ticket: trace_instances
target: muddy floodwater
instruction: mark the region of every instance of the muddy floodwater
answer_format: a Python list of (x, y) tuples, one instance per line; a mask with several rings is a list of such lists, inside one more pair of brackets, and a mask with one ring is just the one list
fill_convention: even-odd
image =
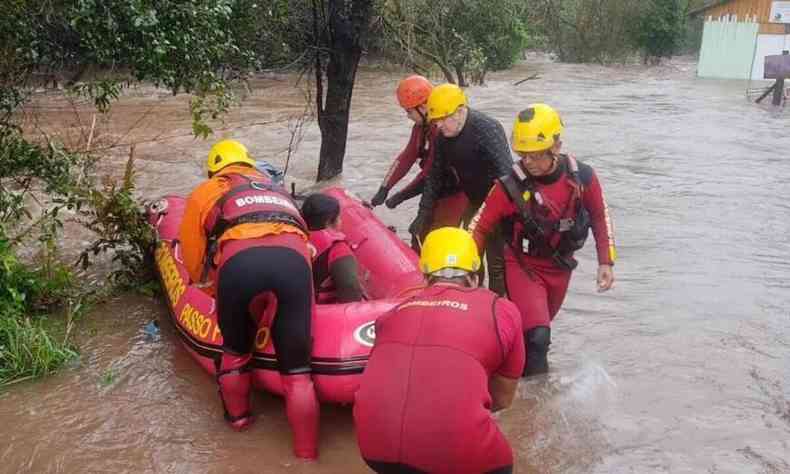
[[(550, 376), (521, 383), (516, 403), (497, 417), (517, 453), (516, 471), (520, 473), (789, 473), (790, 468), (790, 111), (747, 102), (745, 82), (696, 79), (694, 61), (684, 58), (656, 68), (561, 65), (535, 57), (509, 71), (490, 75), (487, 86), (468, 89), (471, 105), (496, 117), (509, 129), (517, 112), (531, 102), (547, 102), (560, 110), (566, 123), (565, 148), (598, 170), (613, 215), (619, 252), (616, 287), (607, 294), (595, 293), (593, 245), (583, 250), (566, 302), (554, 325)], [(79, 364), (45, 380), (19, 384), (0, 393), (0, 472), (60, 473), (119, 472), (212, 473), (368, 473), (357, 452), (350, 408), (323, 407), (321, 424), (321, 459), (313, 465), (296, 462), (290, 453), (290, 433), (280, 398), (257, 393), (253, 405), (260, 418), (251, 430), (237, 435), (225, 427), (214, 382), (183, 350), (168, 317), (164, 300), (125, 294), (99, 307), (81, 324)], [(147, 197), (186, 192), (201, 180), (209, 143), (191, 138), (185, 99), (142, 87), (129, 92), (95, 128), (95, 145), (137, 142), (138, 191)], [(409, 125), (394, 99), (394, 88), (403, 73), (363, 67), (355, 90), (343, 185), (362, 197), (370, 197), (410, 133)], [(303, 111), (303, 97), (290, 76), (253, 80), (251, 94), (218, 134), (246, 141), (253, 154), (283, 167), (291, 135), (287, 118)], [(62, 99), (47, 95), (34, 103), (42, 125), (76, 140), (92, 122), (90, 110), (77, 116)], [(289, 164), (288, 179), (303, 189), (314, 178), (321, 135), (311, 122)], [(376, 213), (403, 236), (418, 203), (413, 199), (394, 211), (379, 208)], [(100, 170), (119, 177), (128, 149), (113, 149), (100, 165)], [(143, 328), (158, 319), (162, 333), (152, 337)], [(540, 78), (513, 85), (536, 72)]]

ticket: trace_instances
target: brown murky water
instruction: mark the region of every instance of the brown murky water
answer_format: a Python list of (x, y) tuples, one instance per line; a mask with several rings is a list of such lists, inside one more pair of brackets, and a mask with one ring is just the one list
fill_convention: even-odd
[[(555, 324), (549, 378), (521, 383), (519, 400), (498, 418), (518, 453), (517, 472), (633, 472), (790, 473), (790, 205), (787, 200), (790, 171), (790, 116), (786, 111), (750, 104), (744, 98), (745, 82), (695, 79), (695, 64), (683, 59), (658, 68), (557, 65), (535, 58), (526, 65), (491, 76), (489, 85), (468, 90), (473, 105), (507, 124), (528, 103), (542, 100), (557, 106), (567, 123), (565, 147), (598, 169), (614, 215), (621, 259), (616, 268), (617, 287), (605, 295), (595, 294), (593, 248), (585, 249), (564, 308)], [(0, 454), (1, 472), (174, 472), (350, 473), (367, 471), (357, 452), (349, 408), (323, 408), (320, 459), (316, 464), (299, 464), (290, 455), (290, 436), (281, 400), (264, 394), (255, 395), (255, 410), (262, 416), (251, 431), (236, 435), (224, 427), (214, 385), (181, 348), (167, 318), (164, 302), (126, 295), (96, 309), (82, 338), (83, 353), (79, 366), (42, 381), (22, 384), (0, 394), (0, 424), (4, 425)], [(183, 99), (141, 88), (114, 107), (111, 125), (98, 124), (96, 143), (170, 137), (158, 144), (141, 142), (137, 148), (140, 192), (152, 198), (167, 192), (185, 193), (202, 178), (202, 163), (209, 144), (191, 139)], [(362, 71), (355, 92), (344, 184), (364, 197), (372, 195), (393, 156), (406, 141), (410, 127), (392, 97), (400, 73)], [(229, 120), (226, 135), (245, 140), (256, 155), (282, 166), (290, 136), (286, 122), (262, 124), (301, 112), (301, 95), (286, 77), (256, 81), (253, 94)], [(289, 177), (303, 187), (313, 179), (320, 142), (316, 125), (310, 124), (289, 169)], [(59, 100), (40, 101), (46, 124), (79, 137), (74, 117)], [(411, 201), (394, 212), (381, 208), (379, 216), (404, 231), (417, 203)], [(147, 337), (142, 328), (154, 318), (163, 322), (160, 338)], [(107, 169), (118, 175), (124, 150)], [(538, 69), (541, 79), (512, 85)], [(90, 125), (89, 112), (80, 121)]]

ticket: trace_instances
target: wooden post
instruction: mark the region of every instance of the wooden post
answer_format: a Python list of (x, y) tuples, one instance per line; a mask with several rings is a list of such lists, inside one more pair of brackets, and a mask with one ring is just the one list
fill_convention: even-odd
[(774, 106), (778, 106), (782, 105), (784, 94), (784, 78), (778, 78), (773, 88), (773, 98), (772, 103)]
[(755, 100), (755, 103), (759, 103), (773, 91), (775, 90), (776, 84), (775, 84), (770, 87), (762, 94)]
[(773, 91), (772, 102), (774, 106), (781, 106), (784, 99), (784, 81), (790, 77), (790, 51), (784, 49), (781, 55), (770, 55), (765, 57), (764, 78), (776, 80), (775, 84), (770, 88), (755, 101), (759, 103)]

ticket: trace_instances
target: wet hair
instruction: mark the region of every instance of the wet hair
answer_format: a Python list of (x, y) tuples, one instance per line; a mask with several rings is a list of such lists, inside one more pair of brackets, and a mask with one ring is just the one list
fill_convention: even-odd
[(340, 213), (340, 205), (336, 198), (319, 193), (314, 193), (307, 197), (303, 203), (301, 211), (309, 230), (321, 230), (325, 228), (330, 224), (336, 221)]

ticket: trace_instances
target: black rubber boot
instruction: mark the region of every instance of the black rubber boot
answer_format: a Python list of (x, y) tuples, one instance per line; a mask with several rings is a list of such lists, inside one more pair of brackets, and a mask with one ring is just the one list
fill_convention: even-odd
[(551, 342), (550, 333), (551, 331), (549, 327), (539, 326), (526, 331), (525, 335), (526, 357), (527, 361), (524, 371), (524, 376), (528, 376), (547, 373), (549, 369), (547, 356)]

